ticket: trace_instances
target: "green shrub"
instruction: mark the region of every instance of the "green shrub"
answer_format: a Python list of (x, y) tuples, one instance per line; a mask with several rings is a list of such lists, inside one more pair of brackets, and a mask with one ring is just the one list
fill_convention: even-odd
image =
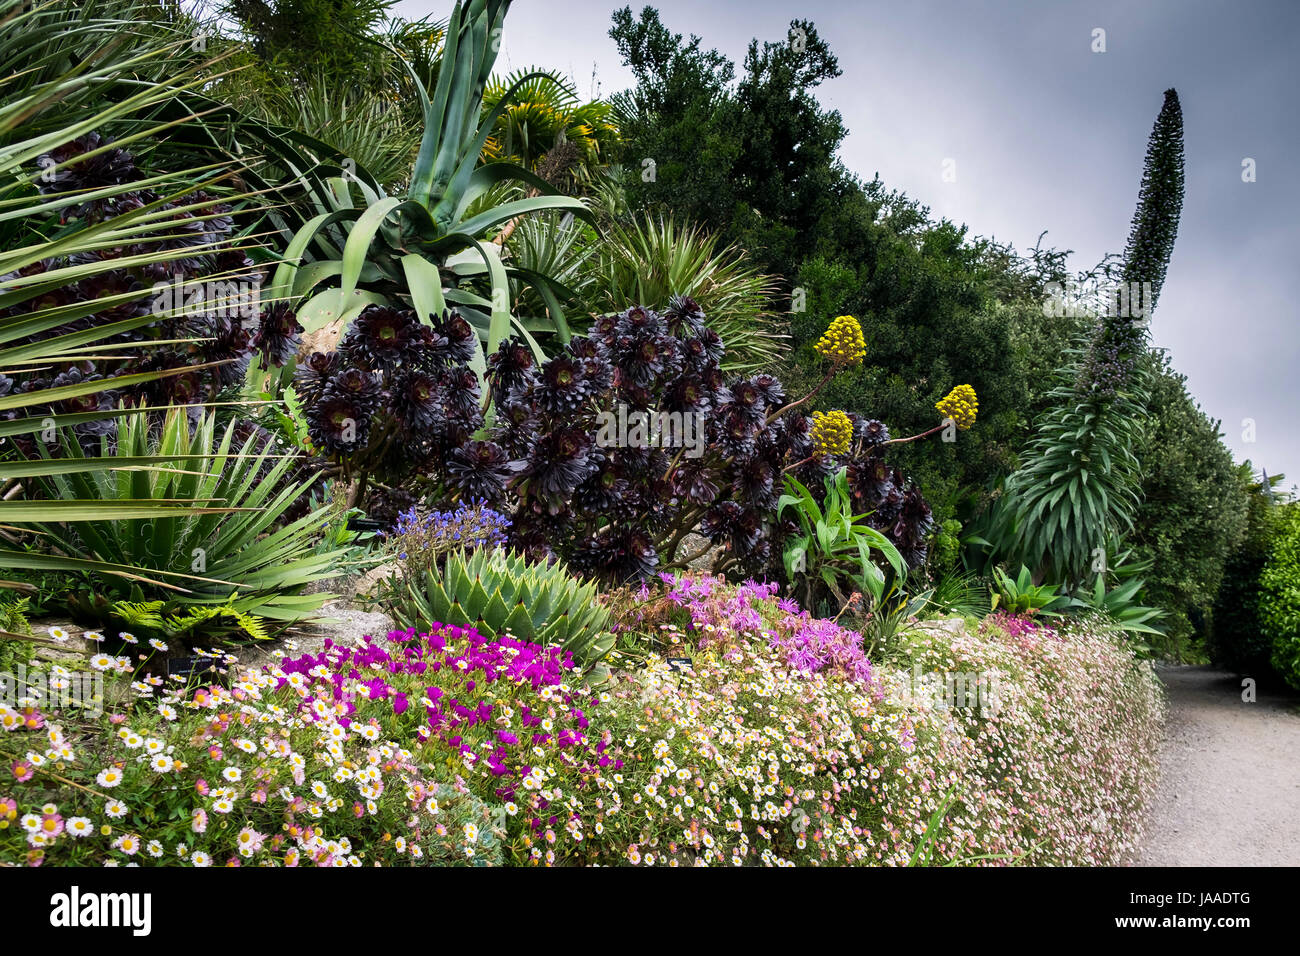
[(520, 640), (546, 645), (557, 645), (572, 653), (574, 661), (583, 666), (597, 664), (613, 646), (614, 637), (608, 628), (610, 613), (598, 600), (595, 585), (573, 577), (562, 563), (533, 562), (512, 551), (479, 549), (467, 555), (462, 551), (448, 553), (440, 573), (434, 570), (402, 579), (387, 592), (394, 619), (404, 628), (426, 629), (437, 623), (473, 627), (485, 636), (494, 637), (506, 631)]
[(1279, 515), (1266, 562), (1259, 578), (1259, 618), (1261, 627), (1270, 644), (1272, 665), (1291, 686), (1300, 689), (1300, 504), (1290, 503)]
[(1240, 546), (1247, 529), (1249, 471), (1241, 477), (1229, 451), (1222, 443), (1218, 422), (1208, 418), (1187, 391), (1184, 376), (1174, 371), (1163, 353), (1154, 353), (1150, 360), (1153, 369), (1149, 424), (1135, 453), (1142, 464), (1142, 498), (1129, 542), (1137, 558), (1151, 564), (1144, 573), (1146, 597), (1169, 613), (1163, 628), (1169, 637), (1154, 642), (1164, 657), (1185, 657), (1197, 648), (1190, 643), (1224, 580), (1225, 562)]
[(1285, 511), (1274, 506), (1277, 493), (1271, 490), (1283, 480), (1283, 475), (1269, 476), (1266, 482), (1252, 476), (1253, 466), (1248, 462), (1239, 466), (1240, 477), (1247, 488), (1247, 527), (1243, 541), (1225, 560), (1222, 583), (1215, 598), (1211, 615), (1207, 647), (1212, 661), (1217, 665), (1245, 674), (1261, 675), (1271, 670), (1271, 644), (1259, 619), (1260, 576), (1267, 562), (1277, 517)]

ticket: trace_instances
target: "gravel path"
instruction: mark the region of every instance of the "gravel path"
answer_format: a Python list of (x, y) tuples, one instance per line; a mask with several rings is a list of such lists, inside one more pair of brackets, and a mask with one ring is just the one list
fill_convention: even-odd
[(1300, 699), (1262, 691), (1254, 703), (1243, 703), (1240, 677), (1205, 667), (1169, 666), (1158, 669), (1169, 690), (1170, 706), (1161, 753), (1162, 780), (1151, 809), (1145, 845), (1135, 862), (1143, 866), (1184, 866), (1230, 865), (1257, 866), (1300, 865)]

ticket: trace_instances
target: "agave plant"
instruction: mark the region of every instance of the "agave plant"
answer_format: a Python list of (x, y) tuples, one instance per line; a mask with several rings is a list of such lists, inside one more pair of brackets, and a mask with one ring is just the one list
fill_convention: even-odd
[(488, 637), (507, 632), (518, 639), (548, 645), (557, 645), (571, 652), (576, 663), (585, 666), (596, 665), (613, 647), (614, 636), (608, 628), (610, 613), (598, 600), (594, 583), (583, 583), (569, 574), (563, 563), (532, 562), (513, 551), (482, 548), (467, 554), (459, 550), (448, 554), (441, 574), (432, 570), (397, 585), (392, 593), (392, 611), (401, 627), (426, 628), (436, 623), (475, 627)]
[[(436, 86), (431, 96), (414, 70), (409, 74), (423, 111), (424, 131), (408, 187), (403, 196), (389, 196), (371, 183), (336, 176), (324, 201), (332, 208), (308, 222), (292, 240), (268, 290), (275, 300), (306, 296), (297, 313), (308, 333), (330, 324), (341, 328), (369, 304), (411, 305), (425, 322), (445, 313), (450, 300), (472, 324), (492, 353), (514, 328), (531, 341), (531, 333), (509, 312), (509, 281), (512, 274), (536, 285), (548, 305), (554, 330), (563, 343), (570, 336), (553, 279), (513, 271), (503, 263), (498, 245), (488, 240), (489, 232), (519, 217), (554, 209), (589, 217), (582, 201), (558, 195), (539, 175), (508, 161), (479, 165), (484, 146), (515, 89), (532, 78), (522, 77), (486, 116), (481, 116), (484, 92), (492, 69), (509, 0), (461, 0), (450, 17)], [(497, 186), (519, 182), (540, 194), (501, 202), (481, 203)], [(473, 290), (472, 285), (485, 280), (486, 295)], [(485, 364), (481, 351), (474, 366), (481, 372)], [(359, 190), (362, 202), (354, 204), (352, 186)], [(340, 234), (342, 242), (331, 240), (332, 230)], [(450, 286), (444, 290), (444, 270)]]

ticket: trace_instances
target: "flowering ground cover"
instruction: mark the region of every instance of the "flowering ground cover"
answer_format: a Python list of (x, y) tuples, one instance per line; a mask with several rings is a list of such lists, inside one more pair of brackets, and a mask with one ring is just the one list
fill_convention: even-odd
[[(981, 627), (905, 631), (898, 660), (874, 666), (862, 656), (860, 635), (833, 621), (814, 619), (765, 584), (730, 585), (708, 575), (667, 576), (662, 588), (644, 587), (621, 630), (639, 637), (640, 656), (593, 689), (565, 652), (464, 626), (398, 631), (250, 670), (232, 669), (230, 686), (170, 687), (156, 678), (136, 686), (137, 701), (95, 721), (58, 718), (31, 705), (3, 712), (4, 784), (0, 784), (0, 860), (10, 863), (253, 865), (537, 864), (738, 865), (966, 863), (1111, 863), (1130, 848), (1155, 773), (1148, 744), (1161, 712), (1150, 667), (1130, 659), (1113, 638), (1078, 627), (1066, 635), (1018, 617), (989, 617)], [(908, 680), (915, 670), (993, 674), (1000, 690), (995, 714), (919, 691)]]

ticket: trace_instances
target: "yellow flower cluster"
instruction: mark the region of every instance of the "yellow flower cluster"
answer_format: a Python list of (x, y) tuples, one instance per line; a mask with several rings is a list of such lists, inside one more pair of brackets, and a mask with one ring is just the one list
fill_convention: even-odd
[(817, 454), (828, 456), (844, 455), (848, 452), (851, 443), (853, 432), (852, 422), (844, 412), (837, 409), (826, 413), (814, 411), (812, 415), (811, 438)]
[(860, 324), (853, 316), (843, 315), (834, 319), (815, 347), (817, 352), (837, 365), (855, 365), (862, 361), (866, 354), (864, 337)]
[(974, 388), (967, 383), (953, 388), (948, 395), (936, 403), (935, 407), (945, 419), (951, 419), (959, 430), (968, 430), (975, 422), (978, 410), (978, 401)]

